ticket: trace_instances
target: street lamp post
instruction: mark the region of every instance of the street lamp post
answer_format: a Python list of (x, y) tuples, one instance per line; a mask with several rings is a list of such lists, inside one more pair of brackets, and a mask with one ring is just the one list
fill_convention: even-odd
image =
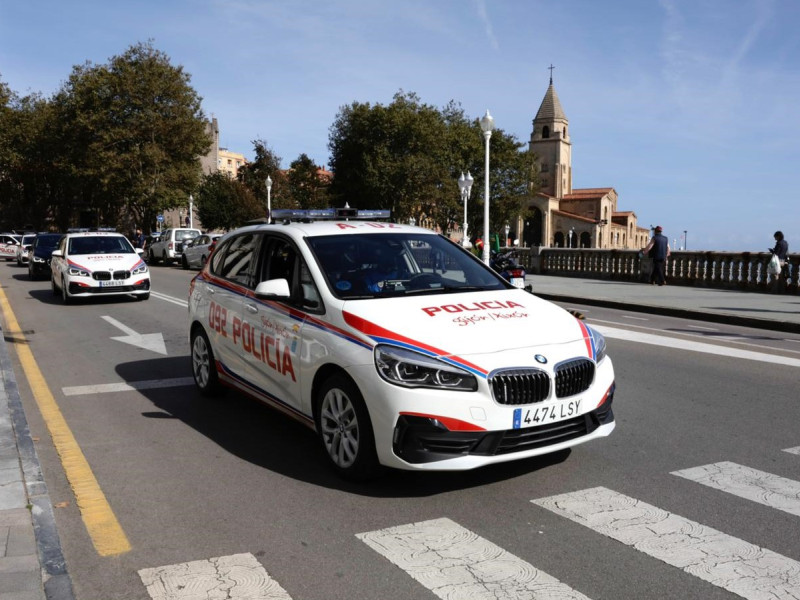
[(687, 250), (688, 249), (687, 242), (687, 230), (684, 230), (684, 239), (683, 250)]
[(267, 199), (267, 223), (271, 223), (271, 193), (272, 181), (270, 176), (268, 175), (266, 179)]
[(483, 250), (483, 260), (486, 265), (490, 265), (489, 214), (490, 205), (489, 190), (489, 167), (490, 163), (489, 158), (490, 140), (494, 124), (494, 120), (487, 109), (485, 114), (480, 121), (480, 126), (485, 139), (485, 181), (484, 204), (484, 227)]
[(189, 196), (189, 228), (193, 228), (193, 197), (191, 193)]
[(505, 235), (505, 246), (508, 247), (509, 245), (509, 236), (510, 226), (507, 222), (504, 227)]
[(464, 215), (462, 241), (462, 246), (466, 248), (470, 247), (467, 230), (468, 226), (467, 221), (467, 203), (471, 192), (471, 188), (474, 180), (469, 171), (468, 170), (466, 178), (462, 172), (458, 180), (458, 185), (461, 193), (461, 197), (464, 207)]

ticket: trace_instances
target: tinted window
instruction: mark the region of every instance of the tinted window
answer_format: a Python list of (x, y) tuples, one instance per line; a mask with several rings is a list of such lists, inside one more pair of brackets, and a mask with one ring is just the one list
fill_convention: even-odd
[(251, 233), (245, 233), (232, 238), (221, 252), (215, 252), (211, 268), (212, 272), (219, 276), (236, 282), (243, 285), (250, 286), (250, 275), (258, 240), (258, 235)]
[(73, 255), (104, 254), (135, 253), (129, 241), (122, 236), (97, 236), (95, 237), (77, 237), (69, 239), (68, 248), (68, 253)]

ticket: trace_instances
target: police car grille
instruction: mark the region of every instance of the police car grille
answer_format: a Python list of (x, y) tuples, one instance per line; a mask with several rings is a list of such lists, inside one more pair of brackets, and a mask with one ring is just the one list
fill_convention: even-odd
[(93, 279), (100, 281), (119, 280), (123, 280), (127, 279), (131, 277), (130, 271), (119, 270), (111, 272), (109, 271), (97, 271), (92, 274)]
[(589, 388), (594, 378), (595, 369), (595, 365), (593, 361), (582, 358), (568, 361), (557, 365), (555, 370), (556, 376), (556, 397), (560, 398), (572, 396), (582, 392)]
[(495, 401), (504, 405), (518, 405), (529, 404), (544, 401), (550, 394), (550, 377), (546, 372), (538, 369), (512, 369), (497, 372), (490, 378), (490, 384)]
[(584, 436), (593, 431), (597, 426), (589, 415), (582, 415), (574, 418), (546, 425), (531, 428), (510, 430), (503, 432), (502, 437), (495, 450), (495, 454), (506, 454), (534, 449), (564, 442)]

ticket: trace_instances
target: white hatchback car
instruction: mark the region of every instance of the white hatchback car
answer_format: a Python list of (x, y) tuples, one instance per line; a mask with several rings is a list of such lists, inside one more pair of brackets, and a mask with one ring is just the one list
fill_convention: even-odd
[(51, 265), (51, 283), (54, 296), (60, 294), (65, 304), (75, 298), (114, 295), (133, 295), (140, 300), (148, 300), (150, 293), (150, 274), (147, 266), (142, 258), (142, 250), (134, 248), (125, 236), (116, 232), (88, 231), (90, 232), (68, 233), (62, 237), (56, 250), (52, 252)]
[(331, 209), (320, 211), (272, 211), (277, 224), (244, 227), (223, 237), (206, 265), (190, 284), (189, 306), (192, 371), (197, 386), (204, 395), (214, 395), (224, 383), (260, 400), (316, 430), (333, 468), (349, 479), (372, 477), (381, 465), (408, 470), (464, 470), (558, 451), (611, 434), (615, 426), (612, 405), (615, 386), (614, 370), (603, 337), (567, 311), (510, 284), (466, 250), (442, 236), (423, 228), (375, 220), (386, 212)]

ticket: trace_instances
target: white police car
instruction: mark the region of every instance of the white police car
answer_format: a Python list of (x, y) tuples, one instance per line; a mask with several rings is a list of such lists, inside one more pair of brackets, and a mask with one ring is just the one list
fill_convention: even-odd
[(557, 451), (610, 434), (615, 425), (611, 406), (615, 388), (613, 367), (602, 336), (564, 310), (510, 284), (466, 250), (438, 234), (422, 228), (377, 220), (389, 212), (330, 209), (321, 211), (272, 211), (277, 224), (244, 227), (223, 237), (205, 266), (191, 283), (189, 299), (191, 360), (194, 379), (201, 393), (214, 395), (222, 383), (253, 396), (316, 430), (334, 468), (345, 477), (360, 479), (374, 474), (380, 465), (411, 470), (463, 470)]
[(57, 249), (53, 251), (51, 261), (51, 283), (54, 296), (60, 293), (64, 304), (69, 303), (73, 298), (115, 295), (134, 295), (137, 299), (144, 300), (149, 299), (150, 289), (150, 276), (147, 265), (142, 259), (142, 250), (134, 248), (125, 236), (116, 232), (100, 231), (82, 231), (65, 234), (61, 239)]

